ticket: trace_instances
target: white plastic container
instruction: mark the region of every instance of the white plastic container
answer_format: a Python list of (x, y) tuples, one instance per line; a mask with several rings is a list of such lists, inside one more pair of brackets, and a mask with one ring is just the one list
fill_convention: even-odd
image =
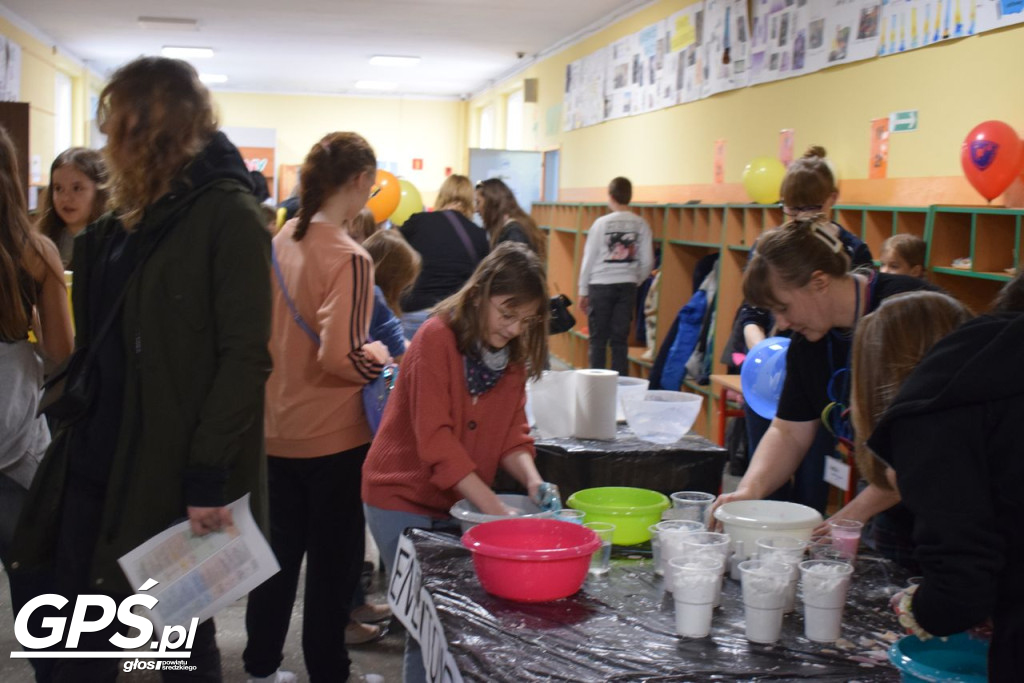
[(823, 521), (822, 515), (812, 508), (794, 503), (766, 500), (748, 500), (725, 503), (714, 511), (715, 518), (722, 523), (724, 531), (730, 536), (734, 543), (733, 551), (737, 550), (735, 542), (741, 540), (743, 544), (739, 551), (749, 556), (757, 551), (757, 539), (767, 536), (790, 536), (803, 540), (809, 540), (814, 528)]

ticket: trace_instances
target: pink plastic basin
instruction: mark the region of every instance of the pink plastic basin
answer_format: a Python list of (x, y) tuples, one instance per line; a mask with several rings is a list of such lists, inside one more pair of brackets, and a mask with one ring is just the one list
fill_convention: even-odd
[(475, 570), (480, 583), (487, 592), (503, 598), (524, 602), (542, 602), (560, 599), (578, 591), (587, 575), (591, 556), (601, 546), (601, 541), (593, 531), (581, 525), (552, 519), (506, 519), (478, 524), (463, 534), (462, 542), (472, 553)]

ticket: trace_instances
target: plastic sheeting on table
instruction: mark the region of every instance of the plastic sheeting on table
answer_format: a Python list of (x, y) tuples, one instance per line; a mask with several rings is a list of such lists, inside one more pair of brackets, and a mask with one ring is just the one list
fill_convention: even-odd
[(717, 494), (721, 487), (723, 468), (728, 455), (726, 450), (697, 435), (689, 434), (673, 444), (657, 444), (638, 439), (627, 426), (619, 425), (615, 441), (586, 440), (571, 438), (536, 439), (537, 468), (545, 480), (559, 484), (564, 501), (577, 490), (600, 486), (630, 486), (655, 490), (667, 494), (682, 490), (701, 491)]
[(612, 571), (603, 577), (588, 577), (579, 594), (549, 603), (518, 603), (486, 594), (476, 578), (469, 552), (453, 536), (418, 530), (410, 530), (422, 572), (423, 586), (432, 598), (452, 654), (465, 681), (523, 683), (534, 681), (592, 682), (731, 681), (898, 681), (901, 675), (887, 663), (886, 650), (899, 636), (899, 626), (887, 603), (890, 596), (906, 585), (907, 573), (893, 563), (872, 556), (860, 556), (845, 609), (842, 638), (834, 644), (817, 644), (804, 637), (800, 601), (795, 612), (785, 616), (781, 640), (772, 646), (749, 643), (744, 636), (744, 615), (739, 583), (725, 578), (721, 608), (716, 609), (710, 636), (699, 640), (676, 636), (672, 595), (665, 593), (650, 561), (613, 556)]

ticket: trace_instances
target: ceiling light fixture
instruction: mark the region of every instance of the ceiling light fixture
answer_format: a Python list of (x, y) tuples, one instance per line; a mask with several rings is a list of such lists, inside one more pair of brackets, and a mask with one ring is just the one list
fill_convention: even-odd
[(228, 76), (223, 74), (199, 73), (199, 80), (205, 84), (216, 84), (228, 82)]
[(411, 56), (399, 56), (377, 55), (370, 58), (369, 64), (375, 66), (409, 67), (418, 65), (421, 60), (421, 57)]
[(194, 19), (140, 16), (137, 21), (141, 29), (161, 30), (184, 31), (198, 31), (198, 21)]
[(398, 84), (394, 82), (367, 80), (360, 80), (355, 83), (355, 89), (368, 90), (385, 91), (397, 89)]
[(164, 46), (161, 51), (162, 56), (169, 58), (182, 59), (196, 59), (211, 58), (215, 55), (213, 48), (203, 47), (171, 46)]

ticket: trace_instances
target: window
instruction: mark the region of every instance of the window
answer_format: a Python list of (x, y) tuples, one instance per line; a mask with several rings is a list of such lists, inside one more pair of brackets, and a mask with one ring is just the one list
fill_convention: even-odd
[(479, 129), (479, 139), (478, 144), (480, 148), (495, 148), (495, 106), (492, 104), (485, 107), (480, 110)]
[(505, 148), (511, 150), (516, 150), (523, 149), (524, 96), (524, 91), (520, 89), (508, 95), (506, 99), (506, 133)]
[(54, 157), (66, 149), (72, 146), (72, 132), (73, 128), (72, 115), (72, 83), (70, 75), (57, 71), (55, 81), (54, 144)]

